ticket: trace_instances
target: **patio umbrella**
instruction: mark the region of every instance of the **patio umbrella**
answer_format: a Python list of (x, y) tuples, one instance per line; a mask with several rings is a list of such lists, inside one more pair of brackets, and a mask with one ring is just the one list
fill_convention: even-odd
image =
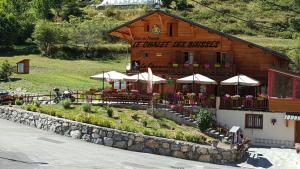
[(220, 83), (222, 85), (232, 85), (237, 86), (237, 94), (239, 94), (238, 86), (240, 85), (245, 86), (259, 86), (260, 84), (260, 82), (245, 75), (240, 74), (238, 75), (225, 80)]
[(234, 85), (239, 86), (237, 85), (248, 86), (259, 86), (260, 84), (260, 82), (249, 77), (245, 75), (241, 75), (243, 74), (239, 75), (238, 75), (230, 78), (223, 81), (221, 81), (221, 85)]
[(120, 73), (116, 71), (110, 71), (108, 72), (104, 72), (96, 75), (90, 76), (91, 79), (98, 80), (105, 80), (112, 81), (117, 82), (115, 81), (120, 81), (127, 77), (127, 75)]
[[(141, 73), (131, 76), (129, 76), (123, 79), (125, 80), (123, 81), (134, 82), (140, 81), (145, 82), (149, 81), (149, 77), (147, 76), (149, 76), (148, 72), (143, 72), (145, 73)], [(152, 80), (153, 84), (155, 84), (166, 83), (166, 79), (164, 79), (160, 77), (153, 74), (152, 75)]]
[(108, 72), (104, 72), (96, 75), (90, 76), (90, 79), (99, 80), (103, 80), (103, 90), (104, 88), (104, 80), (116, 82), (119, 82), (120, 86), (121, 84), (120, 82), (124, 80), (125, 77), (126, 79), (127, 75), (120, 73), (116, 71), (110, 71)]
[(216, 84), (218, 83), (214, 80), (200, 74), (196, 74), (182, 78), (176, 80), (177, 83), (189, 83), (204, 84)]

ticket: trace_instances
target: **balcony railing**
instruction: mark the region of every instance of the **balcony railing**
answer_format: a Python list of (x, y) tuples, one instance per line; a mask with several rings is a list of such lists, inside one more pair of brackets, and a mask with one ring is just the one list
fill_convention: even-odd
[(235, 110), (245, 110), (262, 111), (268, 111), (268, 100), (265, 98), (247, 98), (243, 97), (233, 98), (229, 98), (223, 97), (222, 99), (221, 97), (220, 108), (220, 109)]
[[(217, 76), (234, 75), (236, 71), (236, 66), (233, 64), (224, 65), (214, 64), (171, 64), (169, 65), (149, 65), (154, 73), (162, 73), (176, 75), (190, 75), (194, 73), (200, 73), (204, 75), (213, 75)], [(130, 70), (129, 73), (132, 73), (140, 71), (141, 72), (147, 71), (147, 67), (140, 67), (140, 69), (138, 70)]]

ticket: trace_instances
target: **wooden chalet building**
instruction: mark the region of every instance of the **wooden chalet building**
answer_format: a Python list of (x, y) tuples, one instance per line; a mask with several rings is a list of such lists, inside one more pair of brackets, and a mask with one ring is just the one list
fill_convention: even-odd
[[(156, 92), (165, 93), (173, 93), (183, 90), (182, 86), (175, 83), (176, 79), (197, 73), (204, 75), (218, 82), (242, 73), (259, 81), (265, 93), (269, 92), (268, 100), (272, 101), (267, 109), (263, 110), (252, 111), (236, 110), (217, 110), (217, 121), (224, 125), (230, 126), (237, 125), (244, 127), (245, 135), (252, 138), (256, 144), (286, 145), (289, 146), (295, 142), (300, 142), (300, 127), (300, 123), (287, 118), (285, 113), (300, 112), (300, 97), (298, 92), (300, 92), (300, 76), (288, 72), (289, 57), (285, 55), (264, 47), (218, 31), (161, 10), (155, 10), (115, 28), (108, 33), (113, 36), (126, 40), (131, 46), (131, 67), (126, 73), (130, 75), (142, 72), (146, 72), (149, 66), (154, 74), (168, 80), (168, 83), (158, 86), (154, 88)], [(286, 88), (273, 88), (273, 95), (276, 94), (276, 98), (272, 96), (272, 85), (276, 80), (274, 72), (291, 77)], [(210, 84), (206, 89), (211, 93), (216, 93), (217, 87)], [(245, 95), (250, 94), (256, 96), (252, 89), (243, 91)], [(281, 94), (287, 88), (292, 90), (287, 94)], [(234, 87), (225, 91), (234, 94)], [(193, 92), (199, 91), (201, 87), (198, 84)], [(276, 79), (284, 83), (285, 78), (278, 78)], [(276, 130), (281, 133), (281, 135), (271, 132)], [(192, 92), (189, 87), (187, 92)], [(262, 89), (256, 88), (256, 90), (262, 91)], [(270, 113), (272, 112), (281, 112), (279, 113)], [(268, 91), (266, 88), (269, 84)], [(292, 105), (292, 109), (288, 108)]]

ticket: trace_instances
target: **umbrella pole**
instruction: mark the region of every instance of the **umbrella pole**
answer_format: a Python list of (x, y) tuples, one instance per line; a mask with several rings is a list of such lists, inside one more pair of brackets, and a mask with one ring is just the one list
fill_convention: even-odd
[(192, 93), (194, 93), (194, 73), (193, 71), (193, 75), (192, 88)]
[(238, 74), (237, 89), (236, 90), (237, 95), (239, 95), (239, 79), (240, 75)]

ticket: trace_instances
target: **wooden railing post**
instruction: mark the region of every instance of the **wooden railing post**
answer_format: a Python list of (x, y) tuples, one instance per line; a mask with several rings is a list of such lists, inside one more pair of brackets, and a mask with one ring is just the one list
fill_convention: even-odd
[(295, 101), (296, 101), (296, 89), (297, 85), (296, 87), (297, 83), (297, 80), (294, 76), (293, 80), (293, 84), (292, 93), (292, 100)]

